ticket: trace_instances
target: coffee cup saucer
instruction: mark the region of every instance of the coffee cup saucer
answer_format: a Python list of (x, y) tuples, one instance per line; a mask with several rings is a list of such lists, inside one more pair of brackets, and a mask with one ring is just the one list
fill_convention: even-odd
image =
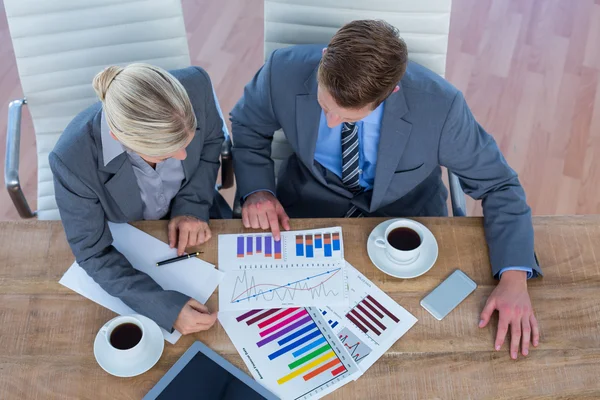
[(367, 244), (368, 254), (372, 262), (378, 269), (387, 274), (396, 278), (407, 279), (415, 278), (422, 275), (431, 269), (437, 260), (438, 254), (438, 244), (433, 234), (428, 228), (414, 220), (410, 221), (420, 226), (423, 232), (423, 241), (419, 255), (414, 261), (406, 263), (401, 263), (396, 261), (389, 256), (384, 248), (379, 247), (375, 242), (378, 237), (383, 237), (389, 225), (403, 219), (392, 219), (383, 222), (376, 227), (371, 233), (368, 239)]
[(94, 355), (99, 365), (109, 374), (119, 377), (131, 377), (139, 375), (147, 371), (157, 363), (161, 356), (164, 349), (164, 337), (160, 328), (155, 322), (148, 318), (138, 314), (132, 315), (141, 322), (144, 328), (144, 335), (147, 335), (148, 345), (148, 350), (144, 352), (142, 356), (134, 360), (123, 360), (114, 355), (114, 350), (107, 342), (106, 338), (100, 330), (97, 335), (94, 344)]

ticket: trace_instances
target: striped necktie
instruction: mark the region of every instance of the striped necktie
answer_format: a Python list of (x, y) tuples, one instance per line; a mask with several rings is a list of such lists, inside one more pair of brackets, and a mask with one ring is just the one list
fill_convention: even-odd
[[(342, 182), (347, 189), (354, 194), (359, 194), (362, 190), (360, 183), (359, 156), (359, 147), (358, 126), (354, 123), (349, 123), (345, 122), (342, 126), (341, 138), (342, 148)], [(361, 217), (363, 216), (361, 211), (354, 206), (352, 206), (345, 216), (346, 218)]]

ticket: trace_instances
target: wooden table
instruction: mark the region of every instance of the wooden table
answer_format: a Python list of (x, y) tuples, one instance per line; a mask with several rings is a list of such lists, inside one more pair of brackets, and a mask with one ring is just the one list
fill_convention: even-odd
[[(600, 216), (576, 217), (544, 217), (535, 219), (536, 250), (546, 277), (530, 281), (529, 289), (541, 330), (541, 343), (527, 358), (511, 361), (506, 343), (500, 352), (492, 351), (497, 321), (481, 331), (477, 326), (480, 312), (495, 283), (491, 277), (481, 218), (425, 218), (419, 220), (431, 229), (438, 241), (440, 250), (437, 264), (426, 275), (410, 280), (393, 279), (371, 265), (364, 246), (369, 233), (381, 219), (333, 220), (293, 220), (294, 230), (342, 225), (347, 260), (419, 319), (418, 323), (357, 381), (349, 384), (329, 396), (333, 399), (435, 399), (600, 398), (600, 261)], [(57, 399), (140, 398), (152, 387), (193, 341), (200, 340), (238, 366), (248, 371), (221, 326), (217, 325), (206, 332), (184, 337), (175, 345), (166, 344), (162, 358), (150, 371), (138, 377), (123, 379), (109, 376), (95, 362), (92, 346), (97, 330), (115, 314), (61, 286), (57, 282), (73, 261), (60, 222), (0, 222), (0, 399)], [(442, 321), (437, 321), (419, 306), (419, 300), (458, 266), (478, 283), (478, 290)], [(166, 242), (165, 222), (143, 222), (134, 225)], [(243, 232), (240, 221), (213, 221), (213, 234)], [(217, 262), (217, 241), (213, 239), (203, 247), (205, 259), (213, 264)], [(214, 294), (207, 304), (214, 309), (218, 304)]]

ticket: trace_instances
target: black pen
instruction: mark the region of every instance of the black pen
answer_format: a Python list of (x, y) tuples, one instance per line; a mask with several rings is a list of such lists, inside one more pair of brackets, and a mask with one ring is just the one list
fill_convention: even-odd
[(156, 263), (156, 266), (160, 266), (171, 263), (195, 257), (203, 253), (204, 252), (195, 252), (189, 254), (169, 259)]

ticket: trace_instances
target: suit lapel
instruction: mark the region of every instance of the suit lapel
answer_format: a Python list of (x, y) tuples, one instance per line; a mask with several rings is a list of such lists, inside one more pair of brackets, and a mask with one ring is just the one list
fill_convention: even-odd
[(402, 155), (404, 151), (411, 132), (412, 124), (401, 118), (409, 111), (405, 99), (402, 86), (399, 91), (389, 96), (386, 101), (380, 131), (380, 137), (375, 178), (372, 198), (370, 208), (370, 213), (378, 209), (384, 198), (391, 180)]
[(325, 184), (325, 179), (315, 165), (314, 157), (316, 148), (316, 144), (318, 136), (320, 119), (322, 110), (317, 99), (317, 79), (316, 81), (317, 67), (305, 82), (305, 86), (308, 94), (301, 94), (296, 96), (296, 124), (297, 154), (300, 160), (308, 167), (319, 182)]
[(143, 205), (137, 181), (131, 164), (127, 156), (126, 152), (119, 154), (104, 166), (104, 157), (102, 145), (101, 130), (101, 118), (102, 114), (101, 109), (94, 119), (92, 123), (94, 141), (96, 145), (98, 164), (98, 169), (110, 175), (104, 184), (108, 192), (128, 221), (143, 220)]

